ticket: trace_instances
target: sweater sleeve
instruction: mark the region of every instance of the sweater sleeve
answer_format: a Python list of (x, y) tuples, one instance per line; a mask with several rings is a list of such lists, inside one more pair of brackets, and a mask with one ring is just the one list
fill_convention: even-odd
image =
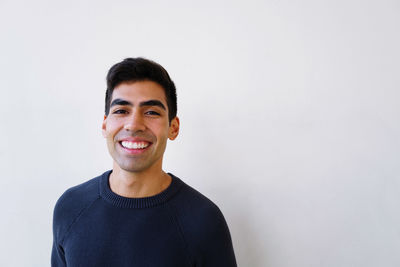
[(218, 207), (208, 199), (193, 189), (186, 186), (180, 193), (178, 197), (174, 199), (173, 204), (177, 221), (194, 267), (237, 267), (231, 237), (227, 223), (222, 213)]
[(60, 242), (62, 230), (61, 221), (61, 214), (62, 216), (61, 208), (62, 196), (58, 201), (54, 209), (53, 218), (53, 243), (51, 257), (51, 266), (54, 267), (61, 267), (61, 266), (65, 267), (66, 265), (65, 257), (63, 248), (59, 242)]
[(196, 266), (209, 267), (217, 267), (221, 266), (228, 267), (235, 267), (237, 266), (235, 257), (230, 233), (226, 222), (223, 215), (218, 207), (214, 206), (214, 209), (201, 220), (203, 224), (202, 226), (198, 226), (200, 231), (198, 233), (198, 241), (196, 245), (195, 257)]
[(58, 200), (54, 208), (53, 219), (53, 243), (51, 257), (51, 266), (56, 267), (67, 266), (66, 262), (67, 262), (63, 246), (65, 237), (68, 231), (81, 213), (95, 201), (99, 197), (98, 190), (98, 181), (99, 177), (95, 178), (76, 186), (70, 188), (63, 193)]
[(62, 247), (55, 242), (57, 241), (53, 241), (53, 244), (51, 258), (51, 266), (54, 267), (65, 267), (66, 265), (64, 254)]

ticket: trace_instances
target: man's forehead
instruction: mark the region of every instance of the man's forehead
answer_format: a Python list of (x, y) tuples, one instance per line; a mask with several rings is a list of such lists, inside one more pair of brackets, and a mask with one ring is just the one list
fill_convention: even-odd
[(112, 93), (111, 104), (114, 100), (119, 99), (131, 102), (133, 104), (136, 102), (141, 102), (151, 100), (158, 100), (165, 104), (167, 103), (167, 99), (164, 88), (157, 83), (152, 81), (146, 81), (129, 82), (125, 82), (120, 84), (115, 87)]

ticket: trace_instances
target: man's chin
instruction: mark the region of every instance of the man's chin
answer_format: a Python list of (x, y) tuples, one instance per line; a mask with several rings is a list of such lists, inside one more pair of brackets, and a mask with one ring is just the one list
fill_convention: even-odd
[(117, 164), (121, 170), (128, 172), (135, 173), (139, 173), (144, 171), (150, 168), (151, 164), (146, 163), (134, 162), (136, 163), (128, 162), (122, 162), (118, 163), (117, 161)]

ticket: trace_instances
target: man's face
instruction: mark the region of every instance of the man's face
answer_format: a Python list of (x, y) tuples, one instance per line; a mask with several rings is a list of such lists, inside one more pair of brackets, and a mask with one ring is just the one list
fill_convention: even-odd
[(105, 116), (102, 126), (103, 136), (106, 138), (109, 151), (116, 164), (122, 169), (129, 172), (140, 172), (154, 168), (161, 168), (163, 155), (166, 147), (167, 139), (175, 139), (179, 131), (179, 118), (174, 118), (169, 124), (168, 117), (168, 108), (164, 89), (158, 84), (152, 81), (137, 81), (139, 82), (123, 83), (115, 87), (112, 95), (109, 116)]

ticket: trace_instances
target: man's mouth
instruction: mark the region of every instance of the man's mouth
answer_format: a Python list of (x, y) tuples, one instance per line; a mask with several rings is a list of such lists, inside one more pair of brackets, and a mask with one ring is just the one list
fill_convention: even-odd
[(148, 147), (151, 143), (143, 141), (135, 141), (137, 142), (129, 141), (121, 141), (120, 143), (122, 146), (123, 147), (127, 149), (144, 149)]

